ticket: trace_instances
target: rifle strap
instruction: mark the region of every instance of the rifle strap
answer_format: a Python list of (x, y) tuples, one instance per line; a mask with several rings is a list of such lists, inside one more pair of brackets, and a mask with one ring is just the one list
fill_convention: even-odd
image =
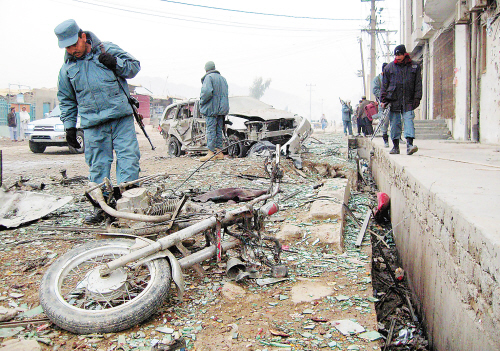
[[(123, 91), (127, 98), (127, 100), (132, 107), (133, 110), (133, 105), (131, 101), (130, 102), (130, 98), (122, 84), (118, 76), (114, 70), (112, 70), (112, 71), (115, 76), (116, 80), (122, 91)], [(101, 53), (105, 53), (106, 52), (103, 44), (101, 43), (100, 42), (99, 46)]]

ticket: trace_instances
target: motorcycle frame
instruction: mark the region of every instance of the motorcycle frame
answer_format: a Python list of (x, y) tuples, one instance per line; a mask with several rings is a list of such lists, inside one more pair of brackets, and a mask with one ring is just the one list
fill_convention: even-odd
[[(202, 250), (184, 257), (179, 260), (170, 252), (169, 248), (182, 243), (182, 241), (207, 230), (215, 228), (218, 222), (223, 226), (233, 224), (242, 219), (253, 218), (255, 210), (254, 205), (272, 198), (280, 191), (279, 183), (271, 182), (270, 192), (260, 196), (246, 203), (245, 205), (228, 212), (222, 211), (217, 214), (167, 236), (155, 241), (141, 237), (136, 237), (136, 244), (131, 247), (131, 252), (114, 260), (107, 263), (99, 268), (100, 275), (104, 277), (108, 276), (111, 272), (130, 263), (138, 261), (134, 266), (137, 266), (154, 259), (163, 258), (168, 258), (171, 265), (173, 279), (179, 291), (179, 298), (182, 299), (184, 288), (184, 279), (181, 271), (205, 260), (209, 259), (217, 254), (217, 247), (216, 243)], [(119, 217), (132, 219), (129, 213), (116, 211), (105, 203), (104, 197), (100, 188), (96, 186), (91, 191), (91, 193), (101, 206), (108, 214)], [(222, 243), (222, 251), (226, 251), (239, 245), (241, 241), (232, 237)], [(277, 144), (275, 165), (279, 168), (280, 156), (280, 146)], [(133, 219), (141, 218), (142, 215), (134, 214)]]

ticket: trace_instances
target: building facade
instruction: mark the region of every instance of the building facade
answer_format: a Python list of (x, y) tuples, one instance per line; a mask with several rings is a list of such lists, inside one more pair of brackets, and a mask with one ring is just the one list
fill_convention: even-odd
[(401, 42), (405, 44), (414, 59), (422, 63), (423, 87), (424, 96), (420, 110), (420, 119), (445, 119), (454, 139), (494, 144), (500, 143), (500, 114), (497, 110), (500, 106), (500, 43), (499, 39), (500, 29), (500, 9), (495, 0), (401, 0)]

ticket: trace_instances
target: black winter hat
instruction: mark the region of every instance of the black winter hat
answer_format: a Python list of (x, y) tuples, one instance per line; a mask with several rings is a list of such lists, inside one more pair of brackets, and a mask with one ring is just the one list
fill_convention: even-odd
[(407, 53), (405, 45), (402, 44), (397, 46), (396, 47), (394, 51), (394, 55), (401, 55)]

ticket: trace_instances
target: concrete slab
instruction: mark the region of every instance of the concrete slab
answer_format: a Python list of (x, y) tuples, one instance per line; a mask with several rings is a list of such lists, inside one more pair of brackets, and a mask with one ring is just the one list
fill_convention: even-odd
[(410, 277), (412, 289), (422, 303), (419, 307), (425, 318), (431, 344), (437, 350), (500, 350), (500, 335), (497, 330), (500, 323), (500, 300), (497, 296), (500, 289), (500, 157), (499, 146), (436, 140), (414, 140), (420, 151), (408, 157), (402, 144), (401, 155), (390, 155), (381, 138), (375, 138), (373, 143), (365, 137), (358, 141), (361, 155), (369, 158), (372, 150), (371, 164), (374, 177), (380, 190), (391, 195), (391, 213), (396, 243), (403, 262), (403, 267)]

